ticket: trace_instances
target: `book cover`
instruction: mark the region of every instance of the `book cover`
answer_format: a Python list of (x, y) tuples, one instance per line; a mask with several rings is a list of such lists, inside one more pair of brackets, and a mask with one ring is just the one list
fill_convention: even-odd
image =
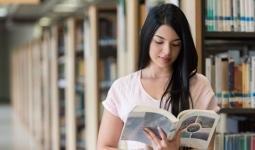
[(205, 149), (208, 147), (212, 136), (214, 132), (220, 116), (213, 111), (207, 110), (195, 110), (197, 109), (186, 110), (180, 113), (177, 118), (167, 111), (162, 109), (153, 108), (145, 106), (136, 106), (129, 114), (126, 122), (123, 128), (120, 140), (120, 142), (131, 141), (137, 141), (143, 143), (147, 145), (152, 145), (151, 141), (147, 138), (143, 129), (146, 127), (150, 129), (160, 138), (158, 128), (159, 127), (165, 131), (169, 140), (173, 138), (177, 131), (181, 130), (181, 146), (192, 147), (194, 148)]

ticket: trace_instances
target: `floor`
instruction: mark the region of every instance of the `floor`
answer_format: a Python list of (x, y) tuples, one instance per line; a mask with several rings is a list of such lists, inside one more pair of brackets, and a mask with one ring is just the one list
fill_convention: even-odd
[(18, 117), (14, 114), (12, 109), (10, 105), (0, 105), (0, 150), (37, 150), (36, 146), (35, 146), (31, 136), (20, 121)]

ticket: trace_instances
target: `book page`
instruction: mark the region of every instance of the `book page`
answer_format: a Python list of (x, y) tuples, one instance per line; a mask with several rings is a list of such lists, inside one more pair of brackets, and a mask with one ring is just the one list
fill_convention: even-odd
[[(162, 110), (158, 109), (149, 108), (142, 106), (138, 106), (131, 112), (130, 112), (126, 122), (123, 128), (120, 140), (136, 141), (147, 144), (147, 145), (151, 145), (151, 141), (147, 138), (145, 133), (143, 129), (146, 127), (149, 128), (160, 138), (158, 129), (157, 128), (158, 126), (162, 128), (167, 134), (169, 134), (173, 133), (176, 129), (177, 119), (168, 112), (162, 113)], [(167, 116), (162, 114), (166, 114), (164, 113), (168, 113)]]
[(181, 130), (181, 146), (185, 146), (190, 147), (201, 149), (207, 149), (210, 142), (212, 136), (214, 132), (219, 119), (219, 115), (217, 115), (214, 111), (200, 110), (187, 110), (182, 113), (178, 116), (179, 120), (177, 128)]

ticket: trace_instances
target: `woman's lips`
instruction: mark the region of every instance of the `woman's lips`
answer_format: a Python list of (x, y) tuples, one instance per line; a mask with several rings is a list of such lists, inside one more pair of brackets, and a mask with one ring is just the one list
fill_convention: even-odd
[(160, 55), (161, 60), (167, 63), (168, 62), (170, 62), (171, 58), (169, 57), (161, 57)]

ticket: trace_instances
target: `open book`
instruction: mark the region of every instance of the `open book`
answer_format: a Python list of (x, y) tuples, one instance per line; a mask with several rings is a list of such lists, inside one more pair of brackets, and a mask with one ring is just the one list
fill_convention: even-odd
[(122, 133), (120, 138), (120, 142), (133, 141), (140, 142), (149, 145), (153, 145), (148, 138), (147, 138), (143, 129), (146, 127), (149, 128), (160, 138), (158, 129), (157, 128), (158, 126), (164, 130), (167, 135), (168, 139), (172, 139), (175, 135), (176, 131), (181, 130), (181, 146), (190, 147), (200, 149), (207, 149), (214, 132), (219, 119), (219, 115), (213, 111), (209, 110), (200, 110), (192, 109), (183, 111), (179, 114), (177, 118), (167, 111), (162, 109), (153, 108), (145, 106), (136, 106), (129, 114), (126, 122), (123, 128)]

